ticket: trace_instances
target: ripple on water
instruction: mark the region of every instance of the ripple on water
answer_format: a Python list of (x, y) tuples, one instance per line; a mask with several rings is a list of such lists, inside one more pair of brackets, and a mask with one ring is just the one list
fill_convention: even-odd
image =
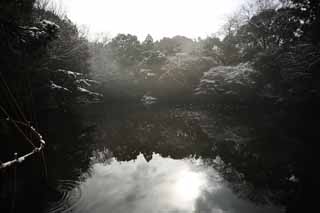
[(49, 195), (48, 206), (45, 212), (50, 213), (61, 213), (72, 212), (81, 202), (83, 198), (83, 195), (82, 190), (80, 186), (80, 183), (76, 181), (66, 180), (59, 180), (57, 184), (53, 193)]

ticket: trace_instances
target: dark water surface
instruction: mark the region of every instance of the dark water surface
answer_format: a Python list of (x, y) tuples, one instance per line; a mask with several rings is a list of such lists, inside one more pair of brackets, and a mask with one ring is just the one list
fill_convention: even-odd
[[(279, 181), (286, 181), (286, 184), (295, 184), (294, 174), (277, 172), (277, 167), (288, 164), (284, 157), (281, 163), (277, 160), (277, 154), (282, 148), (278, 146), (276, 151), (264, 144), (264, 140), (272, 140), (272, 138), (258, 137), (258, 131), (247, 115), (243, 114), (238, 116), (218, 113), (213, 109), (188, 106), (178, 107), (128, 105), (114, 106), (97, 105), (81, 110), (81, 117), (64, 115), (62, 123), (60, 114), (49, 114), (46, 123), (49, 130), (47, 134), (48, 146), (46, 151), (48, 170), (48, 179), (46, 183), (41, 183), (30, 174), (33, 172), (41, 176), (42, 166), (36, 167), (23, 179), (21, 188), (28, 189), (28, 193), (22, 192), (16, 197), (16, 212), (37, 212), (112, 213), (192, 212), (233, 213), (271, 213), (284, 211), (279, 201), (286, 188), (276, 186)], [(290, 156), (290, 150), (286, 152)]]

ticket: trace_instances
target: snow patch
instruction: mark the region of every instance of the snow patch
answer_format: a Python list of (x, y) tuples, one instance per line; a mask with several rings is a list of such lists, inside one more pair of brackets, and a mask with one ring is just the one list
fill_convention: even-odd
[(197, 95), (244, 95), (245, 92), (253, 91), (256, 85), (255, 77), (257, 73), (251, 66), (249, 63), (242, 63), (236, 66), (219, 66), (211, 68), (210, 70), (204, 73), (197, 88), (193, 91)]
[(56, 84), (52, 81), (50, 81), (50, 87), (49, 85), (50, 89), (55, 90), (63, 91), (71, 93), (71, 91), (69, 89)]
[(102, 97), (103, 95), (99, 93), (93, 92), (90, 91), (86, 89), (81, 87), (77, 87), (77, 89), (80, 93), (91, 96)]
[(75, 79), (78, 77), (82, 76), (83, 74), (75, 72), (68, 70), (61, 69), (57, 69), (56, 72), (61, 73), (62, 73)]
[(141, 102), (146, 105), (148, 105), (153, 104), (157, 102), (157, 98), (147, 95), (145, 95), (141, 98)]

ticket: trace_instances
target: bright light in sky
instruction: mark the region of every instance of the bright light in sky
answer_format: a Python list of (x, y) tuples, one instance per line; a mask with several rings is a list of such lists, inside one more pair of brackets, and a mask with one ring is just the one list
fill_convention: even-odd
[(245, 0), (89, 0), (54, 0), (63, 4), (69, 18), (78, 25), (85, 25), (89, 27), (91, 35), (102, 32), (114, 36), (119, 33), (128, 33), (136, 35), (142, 40), (148, 33), (152, 35), (154, 39), (159, 39), (163, 37), (171, 37), (177, 35), (183, 35), (192, 38), (205, 37), (218, 31), (226, 19), (227, 15), (235, 11)]

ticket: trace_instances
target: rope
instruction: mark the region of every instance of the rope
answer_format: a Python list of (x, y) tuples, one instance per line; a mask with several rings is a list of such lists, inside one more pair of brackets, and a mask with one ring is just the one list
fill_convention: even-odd
[[(8, 85), (3, 77), (2, 73), (0, 71), (0, 77), (11, 98), (13, 101), (13, 102), (18, 110), (18, 111), (26, 123), (29, 123), (26, 118), (26, 117), (20, 107), (16, 99), (12, 93)], [(32, 139), (29, 139), (19, 126), (15, 123), (17, 122), (13, 122), (14, 125), (18, 130), (24, 137), (27, 141), (28, 142), (35, 148), (36, 147), (31, 140)], [(10, 117), (9, 115), (4, 108), (0, 105), (0, 108), (3, 112), (8, 118), (10, 121)]]
[[(44, 174), (47, 181), (47, 167), (45, 157), (43, 150), (45, 146), (45, 142), (42, 137), (30, 123), (27, 119), (16, 99), (9, 87), (1, 72), (0, 73), (0, 77), (3, 84), (5, 88), (9, 94), (8, 100), (9, 108), (13, 102), (13, 104), (22, 118), (23, 122), (14, 120), (10, 117), (9, 113), (5, 109), (5, 108), (0, 105), (1, 110), (7, 118), (5, 120), (12, 123), (20, 133), (33, 148), (32, 151), (20, 157), (19, 158), (17, 153), (14, 153), (14, 160), (8, 161), (4, 163), (0, 160), (0, 170), (14, 165), (13, 184), (13, 195), (11, 205), (11, 211), (14, 212), (15, 210), (16, 200), (17, 182), (16, 184), (17, 178), (17, 163), (21, 163), (34, 154), (39, 152), (41, 153), (41, 157), (43, 164), (44, 170)], [(33, 96), (31, 87), (30, 78), (28, 78), (28, 83), (30, 94), (30, 115), (31, 121), (35, 117), (35, 113), (33, 111)], [(36, 135), (40, 143), (39, 147), (35, 146), (31, 139), (33, 139), (33, 135)], [(19, 125), (26, 126), (29, 130), (29, 138), (25, 133), (20, 127)], [(9, 101), (11, 97), (12, 101)]]
[(46, 181), (48, 180), (48, 170), (46, 161), (43, 149), (39, 152), (41, 152), (41, 158), (43, 165), (44, 172), (44, 176)]
[[(17, 167), (15, 164), (14, 168), (13, 181), (13, 194), (11, 206), (11, 212), (15, 212), (15, 207), (16, 195), (17, 183), (16, 185), (17, 177)], [(14, 153), (15, 160), (19, 159), (18, 158), (18, 154), (16, 153)]]
[(0, 88), (2, 93), (0, 94), (3, 94), (3, 103), (5, 103), (8, 105), (4, 106), (8, 109), (12, 109), (12, 119), (13, 117), (17, 118), (21, 118), (22, 121), (22, 119), (20, 113), (16, 110), (15, 105), (12, 100), (10, 95), (8, 93), (6, 88), (1, 82), (0, 80), (0, 84), (1, 88)]
[(1, 71), (0, 73), (0, 77), (4, 85), (13, 101), (15, 105), (18, 110), (18, 111), (24, 120), (26, 123), (27, 121), (26, 116), (25, 116), (18, 103), (16, 99), (12, 93), (8, 85), (3, 77)]
[(28, 127), (33, 127), (29, 125), (22, 122), (12, 120), (9, 115), (4, 108), (0, 105), (0, 108), (7, 117), (6, 121), (7, 119), (7, 121), (11, 121), (13, 124), (17, 129), (24, 137), (27, 141), (28, 142), (35, 148), (36, 148), (36, 147), (32, 141), (30, 141), (32, 140), (28, 138), (21, 128), (17, 125), (18, 123)]
[(33, 106), (35, 106), (35, 100), (32, 89), (32, 84), (30, 74), (28, 77), (28, 85), (30, 93), (29, 96), (30, 94), (30, 112), (31, 110), (30, 115), (31, 119), (30, 119), (33, 123), (36, 129), (37, 127), (38, 129), (37, 116), (37, 115), (34, 109), (33, 110)]

